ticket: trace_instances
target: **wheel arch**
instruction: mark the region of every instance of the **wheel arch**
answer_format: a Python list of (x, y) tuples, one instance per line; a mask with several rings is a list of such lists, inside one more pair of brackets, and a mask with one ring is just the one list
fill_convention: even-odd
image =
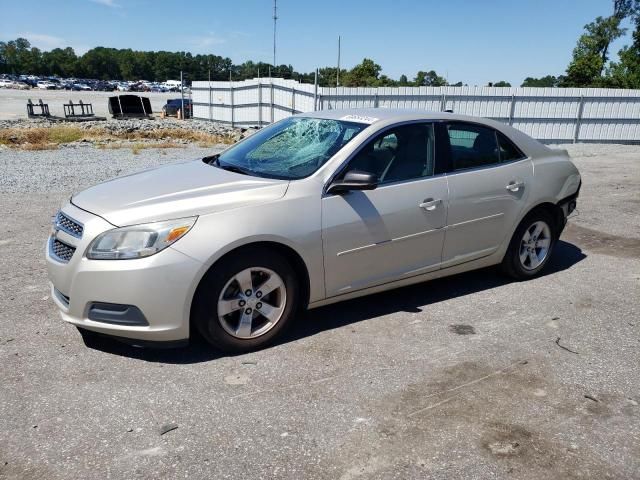
[(545, 211), (551, 215), (555, 222), (555, 232), (559, 238), (559, 236), (564, 226), (564, 214), (562, 208), (556, 203), (549, 201), (546, 201), (539, 203), (529, 209), (522, 217), (516, 226), (516, 229), (524, 219), (529, 215), (535, 212), (540, 211)]
[(501, 248), (499, 249), (498, 258), (502, 261), (507, 252), (509, 246), (518, 228), (527, 216), (536, 211), (545, 211), (551, 215), (556, 221), (556, 232), (558, 239), (564, 227), (564, 215), (561, 207), (552, 201), (548, 200), (544, 200), (532, 206), (521, 214), (517, 222), (515, 222), (503, 241)]
[(281, 242), (273, 240), (257, 240), (247, 243), (232, 247), (214, 260), (201, 274), (193, 291), (189, 306), (189, 320), (192, 327), (194, 305), (201, 288), (207, 275), (222, 261), (232, 255), (236, 255), (245, 250), (263, 248), (277, 252), (289, 261), (297, 276), (300, 282), (301, 294), (301, 307), (306, 308), (309, 302), (310, 294), (310, 278), (309, 269), (301, 254), (291, 246)]

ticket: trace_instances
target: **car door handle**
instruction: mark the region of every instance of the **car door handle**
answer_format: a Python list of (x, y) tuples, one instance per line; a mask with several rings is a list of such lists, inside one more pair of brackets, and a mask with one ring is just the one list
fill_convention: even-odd
[(518, 192), (520, 188), (524, 187), (525, 183), (522, 181), (511, 181), (506, 187), (506, 189), (512, 192)]
[(423, 202), (419, 204), (419, 207), (424, 209), (428, 211), (432, 211), (435, 210), (438, 205), (442, 204), (442, 200), (438, 199), (428, 198), (423, 201)]

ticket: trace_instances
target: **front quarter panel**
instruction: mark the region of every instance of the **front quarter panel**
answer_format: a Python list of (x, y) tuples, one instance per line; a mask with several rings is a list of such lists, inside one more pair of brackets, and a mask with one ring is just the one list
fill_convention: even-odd
[(202, 267), (191, 287), (191, 299), (203, 276), (215, 262), (234, 249), (257, 242), (274, 242), (290, 247), (302, 258), (309, 274), (309, 303), (324, 298), (324, 277), (321, 232), (321, 216), (320, 193), (323, 185), (315, 179), (310, 178), (305, 180), (293, 181), (284, 197), (269, 203), (232, 209), (199, 217), (191, 231), (171, 247), (201, 262)]

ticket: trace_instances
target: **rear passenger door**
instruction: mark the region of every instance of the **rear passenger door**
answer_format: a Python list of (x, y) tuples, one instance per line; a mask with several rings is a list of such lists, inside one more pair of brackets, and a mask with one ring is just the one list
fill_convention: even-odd
[(445, 143), (442, 154), (448, 157), (449, 202), (447, 228), (443, 253), (443, 268), (490, 255), (496, 251), (511, 231), (525, 205), (533, 172), (532, 162), (509, 140), (501, 133), (487, 126), (464, 122), (450, 122), (445, 124), (446, 134), (439, 136)]

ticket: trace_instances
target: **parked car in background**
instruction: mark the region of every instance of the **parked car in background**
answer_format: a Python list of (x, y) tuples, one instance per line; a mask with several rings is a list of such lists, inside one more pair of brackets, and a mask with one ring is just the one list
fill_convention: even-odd
[(112, 83), (105, 81), (96, 81), (98, 82), (94, 82), (91, 86), (93, 90), (98, 91), (112, 92), (116, 89), (116, 85)]
[(19, 80), (27, 85), (32, 88), (36, 88), (37, 86), (37, 81), (38, 81), (37, 77), (33, 76), (23, 75), (19, 75)]
[(182, 84), (180, 80), (166, 80), (164, 84), (166, 86), (167, 90), (167, 91), (174, 92), (179, 92), (181, 88), (181, 84)]
[[(185, 342), (193, 328), (218, 349), (237, 352), (263, 347), (284, 331), (299, 311), (491, 265), (500, 265), (505, 273), (519, 281), (538, 276), (547, 265), (568, 217), (575, 207), (581, 184), (580, 174), (564, 150), (553, 150), (501, 122), (459, 115), (387, 109), (332, 110), (295, 115), (264, 128), (220, 154), (186, 163), (174, 164), (109, 181), (74, 195), (56, 216), (46, 256), (53, 298), (64, 320), (81, 329), (128, 339), (138, 345), (148, 341)], [(522, 288), (523, 294), (532, 295), (533, 285)]]
[(37, 88), (45, 90), (53, 90), (57, 88), (57, 85), (54, 83), (46, 80), (42, 80), (37, 82)]
[(13, 80), (7, 78), (4, 78), (0, 79), (0, 88), (15, 88), (15, 87), (17, 83)]
[[(162, 112), (167, 116), (177, 116), (178, 110), (182, 110), (182, 104), (183, 100), (180, 98), (168, 100), (166, 104), (162, 108)], [(191, 99), (184, 98), (184, 113), (183, 118), (192, 118), (192, 103)]]
[(63, 84), (60, 78), (54, 77), (49, 77), (46, 79), (44, 79), (53, 85), (55, 89), (63, 89)]
[(169, 90), (165, 85), (157, 83), (153, 83), (150, 87), (150, 91), (154, 92), (158, 92), (162, 93), (170, 91)]

